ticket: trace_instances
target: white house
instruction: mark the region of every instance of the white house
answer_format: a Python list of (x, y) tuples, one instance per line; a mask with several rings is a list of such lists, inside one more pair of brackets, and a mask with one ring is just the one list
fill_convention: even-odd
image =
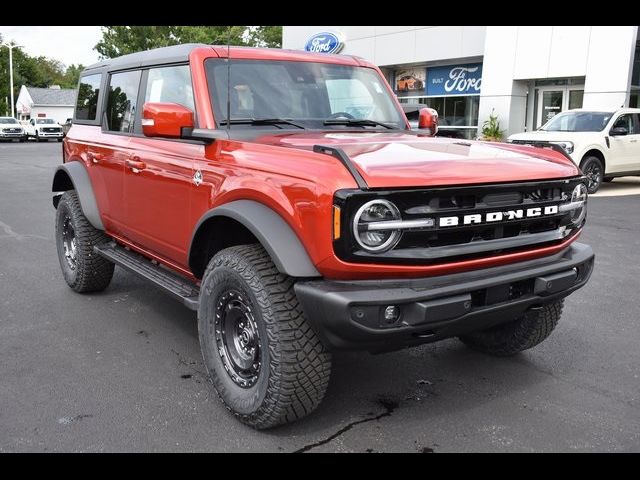
[(451, 136), (473, 138), (493, 110), (507, 134), (536, 129), (560, 111), (577, 107), (612, 110), (622, 107), (640, 107), (640, 41), (638, 26), (283, 26), (283, 48), (313, 50), (313, 39), (340, 38), (342, 47), (339, 53), (360, 56), (378, 65), (389, 80), (401, 102), (422, 103), (439, 111), (441, 131)]
[(61, 124), (73, 116), (74, 105), (76, 98), (76, 89), (62, 89), (56, 85), (46, 88), (27, 87), (23, 84), (16, 102), (16, 113), (18, 120), (28, 120), (33, 117), (42, 118), (52, 118), (57, 122)]

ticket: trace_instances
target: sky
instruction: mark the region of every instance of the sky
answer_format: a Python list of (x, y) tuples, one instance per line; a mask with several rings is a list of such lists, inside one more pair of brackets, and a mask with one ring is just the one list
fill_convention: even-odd
[[(23, 46), (25, 51), (32, 56), (46, 56), (60, 61), (67, 66), (71, 64), (82, 64), (86, 66), (98, 61), (99, 53), (92, 49), (101, 38), (100, 26), (0, 26), (0, 33), (5, 43), (13, 41), (17, 44)], [(6, 49), (0, 49), (0, 54), (6, 54)]]

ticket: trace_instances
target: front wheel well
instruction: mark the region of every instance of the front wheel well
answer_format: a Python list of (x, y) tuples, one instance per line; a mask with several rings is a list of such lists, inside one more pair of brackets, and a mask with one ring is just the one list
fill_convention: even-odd
[(605, 158), (602, 152), (596, 149), (591, 149), (584, 154), (580, 162), (580, 168), (583, 168), (581, 167), (585, 159), (590, 156), (594, 156), (598, 158), (601, 162), (604, 170), (606, 173), (606, 163)]
[(260, 243), (253, 233), (240, 222), (229, 217), (221, 216), (216, 216), (208, 219), (199, 227), (192, 241), (189, 257), (189, 266), (192, 273), (198, 278), (202, 277), (207, 266), (212, 257), (219, 251), (229, 247), (249, 244)]
[[(69, 175), (66, 171), (61, 169), (57, 171), (54, 177), (52, 185), (52, 192), (64, 192), (70, 190), (74, 190), (75, 187)], [(57, 208), (58, 203), (60, 199), (60, 195), (56, 195), (53, 199), (54, 207)]]

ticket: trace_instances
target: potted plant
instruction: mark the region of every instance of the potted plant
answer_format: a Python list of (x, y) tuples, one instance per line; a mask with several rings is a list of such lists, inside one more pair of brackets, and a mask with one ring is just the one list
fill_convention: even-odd
[(500, 123), (497, 116), (494, 112), (494, 108), (488, 119), (483, 122), (482, 130), (481, 132), (482, 136), (478, 140), (486, 141), (490, 141), (499, 142), (503, 140), (504, 136), (504, 130), (500, 130)]

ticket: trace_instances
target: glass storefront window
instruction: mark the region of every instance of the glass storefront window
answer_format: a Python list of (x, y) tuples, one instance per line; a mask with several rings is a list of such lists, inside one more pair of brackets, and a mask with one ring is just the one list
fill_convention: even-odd
[(640, 86), (640, 41), (638, 41), (636, 45), (634, 56), (634, 60), (632, 72), (632, 77), (631, 86)]
[(584, 94), (584, 90), (569, 90), (569, 109), (574, 109), (582, 107)]
[(535, 87), (554, 86), (565, 86), (580, 85), (584, 85), (585, 81), (585, 77), (570, 77), (568, 78), (561, 78), (543, 79), (539, 79), (535, 80)]
[(438, 136), (444, 136), (457, 138), (472, 139), (477, 136), (478, 119), (478, 115), (480, 96), (449, 96), (447, 97), (424, 97), (402, 98), (399, 99), (401, 103), (420, 103), (437, 111), (439, 116), (439, 129)]

